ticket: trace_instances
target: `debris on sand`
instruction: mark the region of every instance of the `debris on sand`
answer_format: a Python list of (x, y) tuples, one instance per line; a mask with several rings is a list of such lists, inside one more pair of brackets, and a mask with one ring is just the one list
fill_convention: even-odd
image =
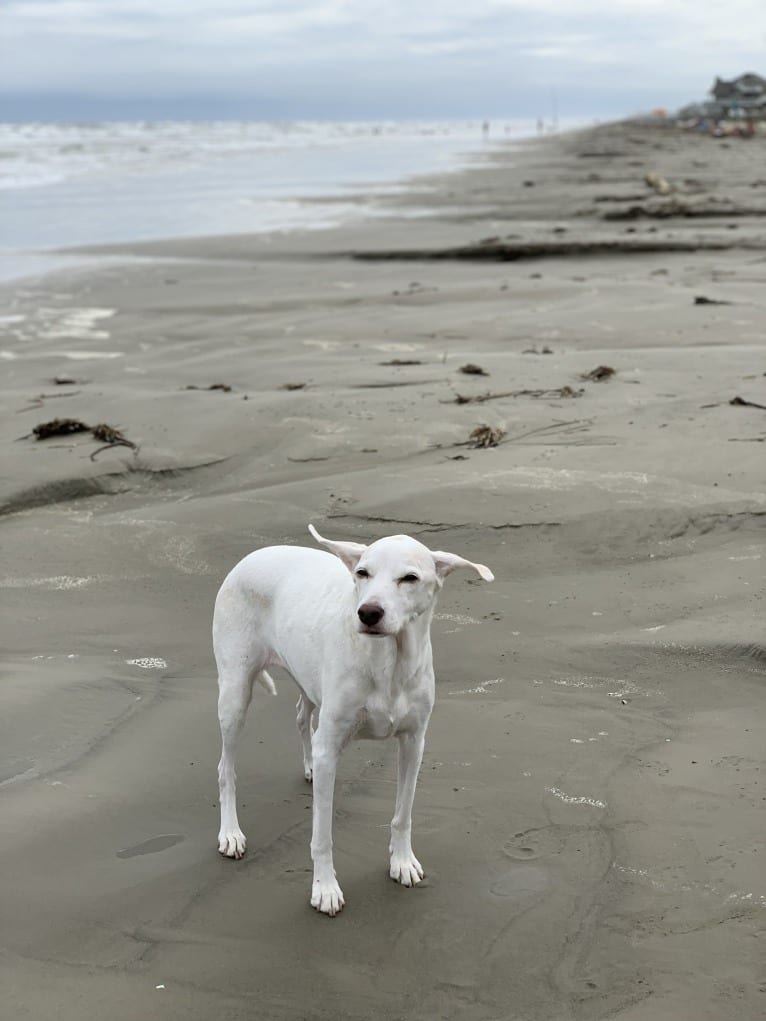
[(435, 379), (417, 379), (413, 380), (401, 380), (352, 384), (355, 388), (362, 389), (390, 389), (410, 387), (436, 383), (442, 381)]
[(608, 210), (602, 214), (602, 219), (606, 221), (618, 221), (633, 220), (644, 218), (662, 219), (677, 216), (687, 216), (687, 206), (674, 199), (667, 202), (658, 204), (652, 206), (641, 203), (633, 204), (621, 209)]
[(115, 444), (122, 444), (135, 447), (135, 444), (128, 440), (120, 430), (105, 423), (101, 423), (91, 428), (91, 430), (95, 439), (108, 445)]
[(667, 195), (671, 193), (673, 189), (671, 185), (666, 179), (656, 172), (647, 172), (644, 177), (645, 183), (650, 187), (658, 194), (663, 195)]
[(567, 385), (558, 388), (546, 389), (523, 389), (514, 391), (494, 392), (487, 392), (483, 394), (469, 396), (456, 394), (454, 401), (442, 403), (454, 403), (458, 404), (481, 403), (496, 399), (521, 397), (528, 396), (536, 399), (545, 398), (577, 398), (582, 396), (585, 392), (583, 388), (576, 390)]
[(486, 424), (482, 424), (473, 429), (469, 436), (468, 445), (474, 449), (496, 447), (505, 435), (505, 430), (498, 427), (492, 427)]
[(406, 290), (393, 290), (391, 293), (392, 296), (414, 296), (425, 293), (438, 291), (438, 287), (428, 286), (424, 285), (417, 281), (411, 281)]
[(377, 363), (382, 366), (418, 366), (423, 364), (421, 360), (415, 359), (403, 359), (395, 358), (388, 361)]
[[(509, 236), (498, 244), (481, 244), (474, 242), (455, 247), (370, 250), (354, 250), (339, 254), (360, 261), (414, 261), (481, 260), (502, 262), (555, 256), (579, 258), (583, 256), (649, 253), (724, 251), (741, 246), (729, 237), (667, 237), (595, 238), (577, 239), (556, 237), (549, 240), (514, 240)], [(641, 210), (635, 214), (621, 210), (603, 215), (603, 219), (632, 219), (645, 213)], [(692, 215), (703, 215), (699, 212), (679, 214), (667, 209), (661, 214), (652, 212), (651, 216)], [(712, 215), (733, 215), (728, 208), (726, 212)], [(760, 247), (755, 243), (748, 247)]]
[(675, 196), (659, 201), (652, 201), (630, 205), (621, 209), (608, 210), (602, 214), (601, 218), (606, 221), (636, 220), (640, 218), (665, 219), (673, 217), (700, 218), (763, 217), (766, 213), (764, 206), (747, 206), (713, 198), (708, 200), (691, 202)]
[(104, 445), (89, 455), (92, 461), (100, 451), (113, 446), (125, 446), (135, 451), (139, 450), (137, 444), (131, 441), (118, 429), (105, 423), (90, 426), (77, 419), (59, 418), (36, 425), (30, 435), (34, 435), (37, 440), (43, 440), (53, 437), (86, 432), (90, 432), (95, 440), (99, 441)]
[(289, 382), (281, 385), (279, 389), (286, 391), (298, 391), (306, 388), (307, 384), (306, 382)]
[(521, 354), (548, 355), (555, 353), (549, 346), (545, 345), (541, 349), (533, 348), (524, 349)]
[(733, 397), (735, 398), (730, 399), (729, 404), (733, 406), (741, 406), (752, 407), (764, 410), (766, 410), (766, 405), (750, 401), (737, 396)]
[(729, 305), (733, 303), (726, 300), (711, 299), (703, 295), (699, 295), (694, 297), (694, 305)]
[(41, 423), (33, 428), (32, 433), (38, 440), (42, 440), (57, 436), (68, 435), (77, 433), (90, 431), (90, 427), (84, 423), (77, 419), (67, 418), (57, 418), (47, 422)]
[(628, 156), (628, 152), (618, 150), (596, 149), (591, 150), (584, 150), (577, 153), (578, 158), (586, 158), (609, 159), (622, 158)]
[(105, 423), (101, 423), (92, 427), (91, 431), (94, 438), (104, 444), (92, 453), (89, 458), (93, 461), (100, 452), (113, 446), (125, 446), (135, 451), (139, 450), (137, 444), (125, 437), (122, 431)]
[(645, 197), (645, 193), (612, 194), (607, 194), (595, 196), (593, 200), (596, 203), (616, 203), (641, 202)]
[(215, 383), (208, 386), (188, 385), (184, 388), (187, 390), (198, 390), (213, 391), (217, 390), (228, 393), (232, 391), (232, 386), (224, 383)]
[(18, 409), (17, 413), (21, 413), (30, 410), (43, 407), (46, 400), (61, 398), (68, 398), (77, 396), (82, 392), (78, 390), (76, 391), (69, 391), (61, 393), (55, 393), (49, 394), (45, 393), (41, 393), (34, 397), (29, 399), (30, 403), (25, 407)]
[(79, 380), (71, 376), (61, 374), (53, 377), (52, 382), (55, 385), (65, 386), (81, 384), (84, 380)]
[(490, 375), (480, 366), (473, 363), (468, 363), (460, 367), (459, 371), (464, 374), (471, 375), (485, 376)]
[(600, 365), (587, 373), (581, 374), (580, 378), (583, 380), (595, 382), (603, 381), (611, 378), (616, 374), (616, 370), (610, 366)]

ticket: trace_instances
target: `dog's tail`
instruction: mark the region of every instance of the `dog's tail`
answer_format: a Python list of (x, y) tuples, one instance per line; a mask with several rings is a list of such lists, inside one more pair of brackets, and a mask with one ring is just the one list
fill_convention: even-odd
[(277, 691), (276, 686), (274, 681), (267, 671), (263, 670), (256, 675), (255, 681), (261, 685), (264, 689), (272, 695), (277, 696)]

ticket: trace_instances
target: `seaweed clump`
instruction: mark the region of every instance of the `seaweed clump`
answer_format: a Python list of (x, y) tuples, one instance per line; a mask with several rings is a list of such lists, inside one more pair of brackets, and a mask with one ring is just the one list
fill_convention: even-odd
[(122, 431), (106, 423), (100, 423), (94, 426), (90, 426), (78, 419), (66, 418), (58, 418), (42, 423), (34, 427), (31, 434), (39, 441), (58, 436), (70, 435), (89, 431), (95, 439), (103, 444), (89, 456), (92, 461), (102, 450), (115, 446), (125, 446), (135, 451), (139, 450), (137, 444), (127, 438)]

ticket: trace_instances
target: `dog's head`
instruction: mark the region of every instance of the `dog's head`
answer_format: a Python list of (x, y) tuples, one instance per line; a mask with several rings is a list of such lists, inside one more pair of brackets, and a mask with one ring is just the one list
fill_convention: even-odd
[(404, 535), (389, 536), (378, 540), (368, 546), (353, 542), (328, 540), (319, 535), (312, 524), (308, 529), (317, 542), (339, 557), (353, 576), (356, 587), (358, 630), (367, 635), (396, 635), (408, 624), (433, 606), (436, 595), (447, 575), (458, 568), (470, 568), (486, 581), (495, 580), (492, 572), (484, 565), (471, 562), (455, 554), (431, 550), (414, 538)]

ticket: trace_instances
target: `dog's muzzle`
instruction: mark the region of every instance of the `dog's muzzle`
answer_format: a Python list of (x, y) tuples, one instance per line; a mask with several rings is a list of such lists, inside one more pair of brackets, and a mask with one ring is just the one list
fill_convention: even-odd
[(381, 634), (376, 628), (384, 617), (384, 610), (378, 603), (363, 603), (358, 609), (357, 614), (362, 626), (363, 633), (374, 634)]

